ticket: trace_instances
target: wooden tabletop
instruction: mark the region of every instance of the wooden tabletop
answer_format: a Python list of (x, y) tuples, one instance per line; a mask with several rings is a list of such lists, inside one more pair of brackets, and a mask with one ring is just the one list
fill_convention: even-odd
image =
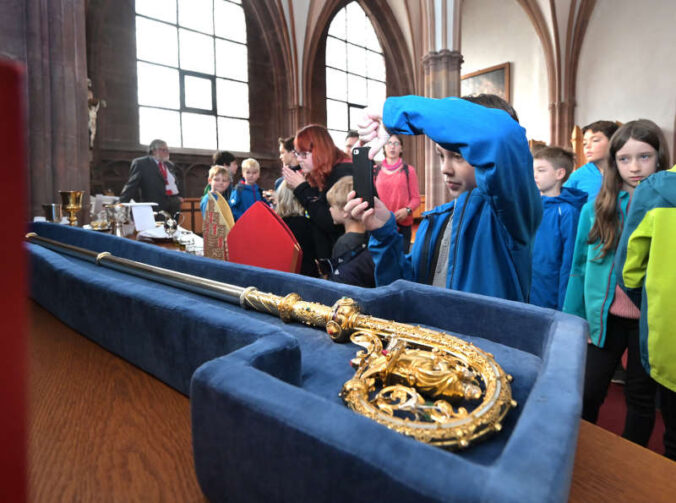
[[(30, 407), (29, 480), (31, 502), (76, 501), (80, 502), (157, 501), (206, 502), (197, 483), (192, 455), (189, 402), (188, 398), (73, 331), (34, 302), (30, 302)], [(672, 502), (676, 500), (676, 463), (582, 420), (570, 497), (570, 502)]]

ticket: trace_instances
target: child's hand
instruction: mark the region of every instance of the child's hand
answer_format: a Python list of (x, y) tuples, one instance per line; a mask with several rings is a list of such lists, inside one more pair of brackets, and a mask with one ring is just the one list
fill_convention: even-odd
[(376, 107), (367, 107), (364, 111), (363, 117), (358, 125), (358, 131), (360, 138), (360, 142), (364, 144), (368, 143), (371, 148), (369, 154), (369, 158), (372, 159), (388, 140), (390, 136), (382, 123), (383, 105)]
[(277, 205), (277, 201), (276, 192), (273, 190), (264, 190), (262, 194), (264, 199), (269, 203), (275, 206)]
[(360, 220), (364, 225), (367, 231), (371, 231), (383, 227), (390, 217), (390, 212), (384, 204), (376, 197), (374, 197), (374, 208), (368, 208), (368, 202), (356, 197), (355, 191), (351, 191), (348, 195), (347, 202), (343, 209), (356, 220)]
[(304, 174), (300, 171), (295, 171), (286, 166), (283, 166), (282, 171), (282, 175), (286, 181), (286, 185), (289, 189), (294, 190), (297, 186), (306, 181)]

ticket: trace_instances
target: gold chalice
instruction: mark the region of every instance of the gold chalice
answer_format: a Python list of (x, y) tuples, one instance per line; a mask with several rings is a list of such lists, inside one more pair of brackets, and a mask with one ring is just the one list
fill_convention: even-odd
[(59, 191), (61, 197), (63, 210), (68, 213), (69, 225), (73, 226), (77, 225), (77, 218), (76, 214), (82, 209), (82, 200), (84, 191)]

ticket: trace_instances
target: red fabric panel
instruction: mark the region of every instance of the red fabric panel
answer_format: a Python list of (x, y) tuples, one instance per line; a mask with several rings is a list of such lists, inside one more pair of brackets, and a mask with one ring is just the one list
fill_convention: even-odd
[(239, 219), (227, 235), (229, 261), (237, 263), (288, 272), (299, 273), (303, 254), (295, 237), (287, 226), (274, 210), (262, 202), (258, 201), (247, 210)]
[(26, 472), (26, 434), (27, 372), (26, 287), (25, 262), (23, 247), (25, 227), (25, 137), (23, 94), (24, 73), (22, 67), (6, 61), (0, 61), (0, 151), (3, 157), (2, 175), (3, 199), (2, 221), (4, 234), (0, 240), (0, 263), (2, 267), (3, 284), (0, 290), (0, 318), (4, 327), (0, 333), (0, 418), (0, 501), (25, 501), (27, 497)]

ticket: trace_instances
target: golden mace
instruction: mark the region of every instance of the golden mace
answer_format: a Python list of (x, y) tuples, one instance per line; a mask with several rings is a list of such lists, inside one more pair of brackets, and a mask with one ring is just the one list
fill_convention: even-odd
[(340, 395), (351, 409), (394, 430), (423, 442), (454, 449), (468, 447), (470, 443), (500, 430), (504, 417), (516, 404), (511, 395), (511, 376), (506, 374), (490, 354), (467, 342), (444, 332), (378, 318), (363, 314), (354, 300), (344, 297), (331, 306), (304, 301), (294, 292), (283, 297), (258, 291), (254, 286), (245, 288), (170, 270), (114, 256), (107, 252), (98, 253), (28, 233), (26, 238), (29, 242), (109, 268), (232, 303), (238, 303), (243, 307), (279, 316), (285, 323), (298, 322), (325, 329), (335, 342), (350, 341), (363, 348), (351, 362), (356, 369), (354, 377), (344, 384)]

